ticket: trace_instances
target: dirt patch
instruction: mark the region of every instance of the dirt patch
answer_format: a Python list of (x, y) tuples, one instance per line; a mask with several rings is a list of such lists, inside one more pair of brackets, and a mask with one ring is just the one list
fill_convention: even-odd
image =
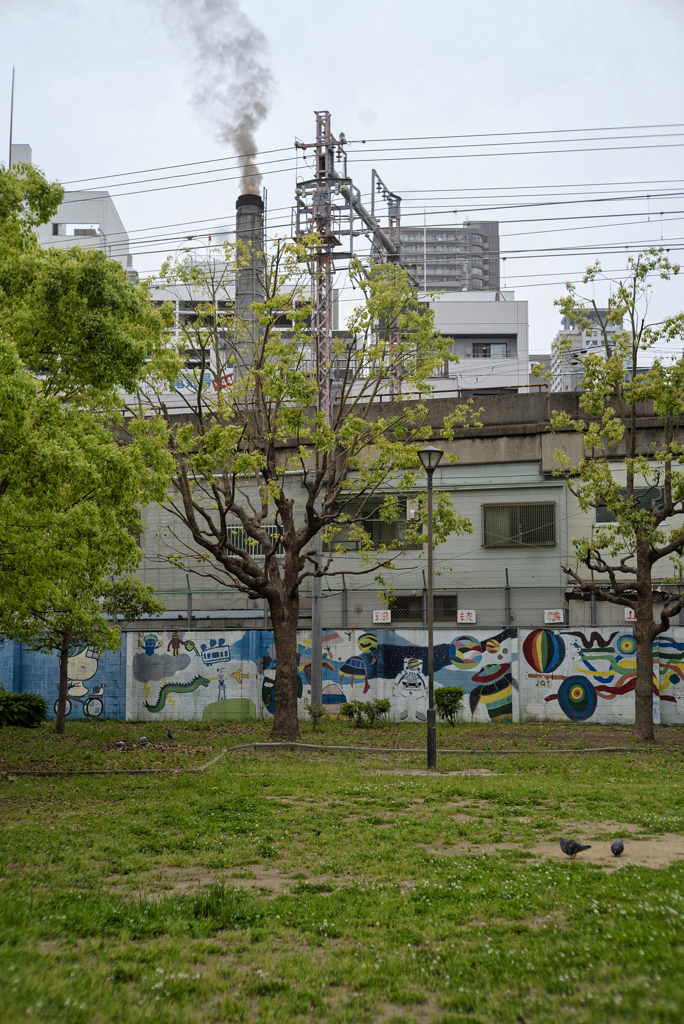
[[(639, 826), (612, 822), (608, 823), (591, 823), (585, 831), (571, 831), (566, 828), (566, 835), (590, 846), (588, 850), (577, 855), (577, 860), (598, 865), (606, 871), (613, 871), (629, 865), (656, 868), (667, 867), (676, 861), (684, 859), (684, 836), (669, 833), (659, 837), (641, 838), (633, 837), (625, 840), (625, 852), (617, 859), (610, 851), (611, 839), (592, 840), (591, 836), (602, 831), (614, 832), (621, 831), (624, 836), (632, 836), (633, 832), (639, 830)], [(443, 857), (465, 855), (495, 855), (503, 850), (516, 850), (528, 852), (543, 858), (564, 861), (570, 859), (561, 851), (558, 839), (537, 842), (531, 847), (515, 842), (483, 843), (466, 841), (448, 846), (420, 844), (430, 855)]]
[(425, 769), (378, 769), (373, 771), (372, 774), (393, 775), (426, 776), (431, 778), (449, 776), (492, 776), (500, 774), (485, 768), (455, 771), (432, 771)]
[(304, 881), (315, 884), (329, 881), (329, 875), (306, 876), (306, 879), (294, 879), (286, 877), (277, 868), (258, 863), (223, 869), (211, 869), (200, 866), (164, 869), (161, 873), (139, 873), (127, 884), (122, 882), (122, 876), (116, 875), (110, 876), (104, 880), (114, 892), (125, 893), (129, 895), (133, 892), (156, 896), (171, 895), (195, 891), (199, 888), (219, 882), (227, 886), (246, 890), (267, 889), (273, 894), (288, 892), (294, 886)]
[[(676, 861), (684, 859), (684, 836), (671, 834), (645, 839), (626, 839), (624, 852), (618, 859), (610, 853), (610, 841), (606, 840), (592, 843), (590, 839), (580, 834), (573, 834), (572, 838), (591, 845), (591, 849), (582, 852), (576, 859), (600, 865), (604, 870), (613, 871), (629, 865), (656, 868), (667, 867)], [(538, 843), (531, 849), (533, 853), (549, 859), (566, 860), (557, 840), (553, 842), (547, 841)]]

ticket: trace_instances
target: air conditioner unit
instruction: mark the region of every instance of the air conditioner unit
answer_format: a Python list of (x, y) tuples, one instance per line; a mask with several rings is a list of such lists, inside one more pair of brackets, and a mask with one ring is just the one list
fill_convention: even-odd
[(473, 348), (472, 344), (466, 344), (465, 347), (465, 355), (471, 357), (472, 357), (472, 354)]

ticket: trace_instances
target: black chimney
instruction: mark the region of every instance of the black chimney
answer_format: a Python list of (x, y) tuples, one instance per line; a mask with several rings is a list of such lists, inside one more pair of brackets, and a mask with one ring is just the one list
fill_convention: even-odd
[[(236, 239), (244, 245), (249, 255), (249, 263), (242, 266), (236, 273), (236, 282), (235, 301), (238, 316), (247, 322), (252, 319), (249, 309), (253, 302), (263, 299), (263, 290), (260, 281), (263, 271), (264, 229), (264, 203), (260, 196), (253, 194), (243, 194), (236, 200)], [(245, 253), (239, 253), (238, 258), (242, 263), (245, 259)]]

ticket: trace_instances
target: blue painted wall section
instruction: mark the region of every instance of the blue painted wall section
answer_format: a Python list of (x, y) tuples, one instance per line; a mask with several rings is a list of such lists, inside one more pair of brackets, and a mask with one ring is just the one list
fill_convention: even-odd
[[(107, 718), (126, 719), (126, 655), (127, 643), (125, 635), (121, 646), (116, 652), (108, 652), (99, 658), (88, 648), (72, 648), (69, 660), (69, 694), (67, 708), (69, 718)], [(0, 649), (0, 680), (6, 688), (21, 692), (36, 692), (46, 697), (50, 707), (50, 716), (54, 717), (54, 705), (57, 699), (59, 679), (59, 661), (57, 655), (28, 651), (23, 645), (7, 641)]]

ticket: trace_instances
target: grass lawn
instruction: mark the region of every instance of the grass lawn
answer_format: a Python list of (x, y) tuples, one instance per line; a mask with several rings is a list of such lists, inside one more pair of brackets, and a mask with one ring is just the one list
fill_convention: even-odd
[[(617, 755), (547, 754), (546, 747), (630, 746), (628, 731), (593, 727), (480, 726), (440, 730), (439, 746), (520, 749), (514, 756), (444, 756), (438, 774), (426, 773), (422, 754), (229, 754), (201, 775), (27, 777), (0, 783), (0, 1018), (4, 1024), (20, 1021), (107, 1024), (234, 1021), (419, 1022), (438, 1024), (577, 1022), (682, 1022), (684, 1015), (684, 757), (677, 730), (660, 730), (658, 750)], [(143, 726), (119, 723), (68, 723), (65, 741), (44, 730), (0, 730), (2, 768), (115, 766), (201, 764), (229, 745), (267, 738), (266, 726), (224, 728), (178, 723), (176, 744), (165, 743), (165, 726), (144, 724), (152, 749), (113, 750), (117, 738), (138, 739)], [(333, 722), (317, 736), (322, 742), (378, 745), (383, 734), (397, 747), (419, 746), (425, 728), (404, 725), (378, 734)], [(570, 862), (558, 850), (558, 833), (592, 843), (592, 850)], [(627, 846), (621, 862), (610, 857), (609, 843), (621, 834)]]

